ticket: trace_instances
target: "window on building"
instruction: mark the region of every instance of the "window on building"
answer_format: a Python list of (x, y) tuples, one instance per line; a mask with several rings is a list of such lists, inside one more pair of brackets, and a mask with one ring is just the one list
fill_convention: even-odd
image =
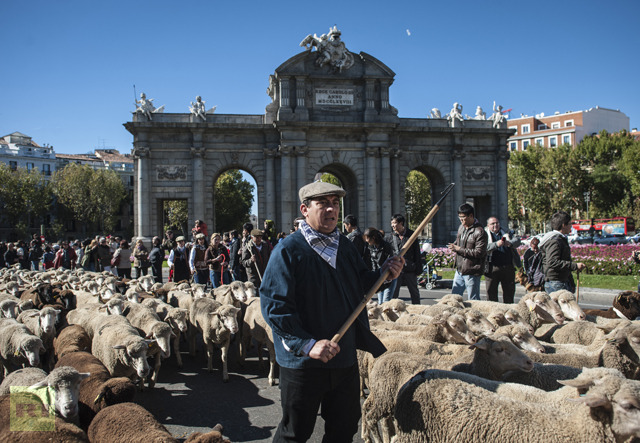
[(10, 169), (15, 171), (16, 169), (17, 171), (17, 162), (15, 161), (10, 161), (9, 164)]
[(549, 137), (549, 147), (553, 148), (557, 147), (557, 137), (553, 136), (555, 137)]
[(530, 133), (530, 124), (525, 124), (527, 125), (522, 125), (522, 129), (521, 133), (524, 134)]
[(539, 146), (543, 146), (543, 140), (545, 139), (541, 138), (536, 138), (535, 141), (536, 145)]
[(537, 128), (539, 130), (544, 130), (548, 129), (548, 128), (547, 124), (543, 123), (541, 124), (539, 124)]
[(565, 122), (565, 127), (570, 127), (574, 126), (574, 121), (572, 120), (568, 120), (566, 121)]
[(525, 151), (526, 151), (529, 145), (530, 145), (530, 141), (528, 140), (524, 140), (522, 143), (522, 150)]
[(560, 122), (553, 122), (551, 126), (552, 129), (559, 129), (560, 127)]
[(562, 140), (563, 144), (571, 144), (571, 135), (569, 134), (567, 134), (562, 136)]
[(28, 162), (26, 165), (28, 171), (31, 171), (34, 167), (34, 163), (32, 163)]
[(509, 142), (509, 150), (512, 151), (516, 151), (517, 149), (517, 142), (515, 141), (511, 141), (513, 142)]
[(42, 171), (43, 175), (48, 176), (52, 175), (51, 174), (50, 165), (48, 164), (43, 164)]

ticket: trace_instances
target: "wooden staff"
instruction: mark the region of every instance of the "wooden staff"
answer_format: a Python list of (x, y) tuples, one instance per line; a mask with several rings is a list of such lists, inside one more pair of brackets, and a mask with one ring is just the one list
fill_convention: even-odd
[(579, 300), (580, 280), (580, 272), (578, 269), (576, 272), (576, 301), (578, 304)]
[[(379, 278), (356, 308), (331, 340), (333, 342), (337, 343), (346, 332), (376, 293), (380, 287), (388, 278), (390, 271), (387, 269)], [(441, 192), (442, 197), (438, 201), (417, 228), (397, 256), (403, 257), (414, 242), (422, 232), (426, 226), (433, 218), (438, 211), (442, 202), (453, 188), (456, 183), (452, 183)]]
[[(258, 260), (254, 254), (253, 251), (253, 246), (256, 244), (252, 241), (251, 240), (249, 245), (248, 243), (248, 247), (250, 252), (251, 257), (254, 259), (254, 263), (260, 282), (262, 282), (262, 277), (259, 268), (258, 264)], [(262, 246), (265, 247), (265, 245)]]

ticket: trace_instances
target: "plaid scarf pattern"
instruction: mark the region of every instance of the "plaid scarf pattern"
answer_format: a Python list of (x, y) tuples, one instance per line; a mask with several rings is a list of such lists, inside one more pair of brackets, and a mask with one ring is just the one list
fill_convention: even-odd
[(313, 250), (332, 267), (336, 269), (338, 247), (340, 235), (337, 228), (330, 234), (326, 235), (319, 232), (310, 227), (305, 221), (301, 221), (300, 225), (300, 229), (304, 237)]

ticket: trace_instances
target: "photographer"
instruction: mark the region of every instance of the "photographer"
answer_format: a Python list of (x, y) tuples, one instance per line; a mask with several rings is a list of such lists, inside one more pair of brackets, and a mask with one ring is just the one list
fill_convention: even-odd
[(501, 283), (504, 303), (513, 303), (515, 291), (515, 269), (521, 266), (521, 260), (517, 248), (521, 243), (519, 238), (513, 238), (512, 234), (503, 230), (500, 225), (499, 220), (495, 217), (490, 217), (487, 221), (487, 226), (485, 230), (488, 236), (487, 253), (487, 259), (484, 272), (485, 278), (485, 283), (488, 300), (493, 301), (498, 301), (498, 285)]

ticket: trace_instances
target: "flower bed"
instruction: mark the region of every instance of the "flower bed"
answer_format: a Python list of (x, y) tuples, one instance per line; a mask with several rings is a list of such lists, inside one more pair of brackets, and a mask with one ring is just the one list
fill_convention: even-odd
[[(640, 245), (571, 245), (572, 261), (584, 263), (587, 267), (586, 274), (609, 275), (638, 275), (640, 272), (640, 264), (635, 263), (631, 256), (632, 252), (640, 250)], [(430, 253), (426, 255), (426, 260), (428, 261), (434, 258), (434, 265), (438, 268), (454, 268), (454, 261), (455, 255), (447, 248), (433, 248)], [(523, 246), (517, 249), (521, 255), (526, 251), (527, 247)]]

